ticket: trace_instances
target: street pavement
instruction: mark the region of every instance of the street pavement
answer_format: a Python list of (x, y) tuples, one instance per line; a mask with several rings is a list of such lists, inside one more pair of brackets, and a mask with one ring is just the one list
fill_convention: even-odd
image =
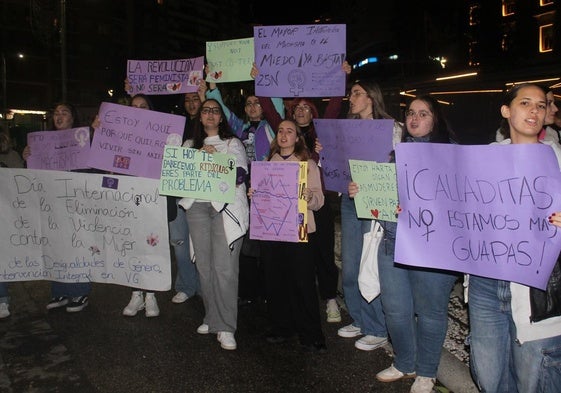
[[(268, 327), (264, 303), (239, 308), (237, 339), (238, 349), (232, 352), (221, 349), (214, 334), (200, 335), (195, 332), (203, 317), (203, 306), (200, 297), (191, 298), (182, 304), (172, 304), (173, 291), (157, 293), (161, 313), (159, 317), (147, 318), (142, 311), (136, 317), (125, 317), (120, 314), (130, 298), (130, 289), (118, 285), (94, 283), (89, 306), (80, 313), (68, 313), (63, 309), (47, 311), (44, 307), (49, 299), (49, 283), (44, 281), (10, 283), (11, 305), (12, 316), (0, 322), (0, 393), (73, 392), (87, 393), (152, 392), (164, 393), (198, 392), (409, 392), (412, 380), (382, 383), (375, 380), (375, 373), (391, 365), (390, 347), (364, 352), (354, 348), (354, 340), (337, 337), (337, 329), (351, 321), (343, 309), (343, 322), (334, 324), (323, 323), (328, 349), (324, 354), (304, 353), (296, 340), (278, 345), (268, 344), (263, 337)], [(439, 392), (448, 392), (440, 383)], [(322, 320), (326, 319), (322, 304)]]

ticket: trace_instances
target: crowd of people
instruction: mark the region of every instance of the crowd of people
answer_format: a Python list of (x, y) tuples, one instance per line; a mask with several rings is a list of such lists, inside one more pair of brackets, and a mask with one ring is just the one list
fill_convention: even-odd
[[(205, 312), (197, 334), (215, 334), (223, 350), (235, 350), (238, 308), (244, 304), (240, 299), (266, 301), (271, 327), (265, 339), (270, 345), (279, 345), (296, 336), (305, 352), (321, 353), (327, 350), (321, 319), (324, 308), (327, 323), (340, 323), (342, 319), (337, 297), (340, 270), (335, 264), (335, 244), (334, 213), (327, 197), (319, 156), (322, 146), (312, 122), (320, 116), (313, 99), (298, 97), (283, 104), (282, 99), (246, 95), (243, 116), (225, 105), (217, 85), (201, 82), (198, 92), (182, 95), (186, 122), (183, 145), (210, 153), (227, 152), (236, 156), (236, 183), (235, 202), (228, 204), (192, 198), (168, 198), (170, 243), (177, 266), (172, 303), (181, 303), (197, 295), (201, 296)], [(353, 344), (358, 350), (371, 351), (391, 342), (394, 354), (392, 365), (374, 375), (382, 383), (409, 378), (414, 379), (410, 392), (432, 392), (448, 324), (447, 309), (451, 288), (462, 278), (460, 273), (401, 265), (395, 262), (397, 222), (380, 221), (385, 233), (378, 254), (381, 295), (368, 303), (360, 293), (358, 282), (363, 234), (370, 230), (370, 220), (357, 218), (354, 199), (360, 191), (359, 183), (350, 182), (347, 193), (340, 196), (342, 273), (342, 296), (352, 322), (338, 329), (338, 336), (357, 339)], [(463, 279), (469, 287), (470, 345), (470, 364), (475, 384), (484, 392), (561, 392), (561, 314), (552, 313), (538, 320), (530, 320), (530, 287), (516, 283), (471, 275)], [(244, 254), (249, 224), (249, 207), (257, 186), (250, 184), (251, 164), (255, 161), (307, 161), (308, 181), (302, 194), (308, 208), (307, 242), (262, 241), (252, 246), (258, 251)], [(343, 97), (331, 97), (322, 118), (393, 119), (393, 147), (400, 143), (458, 143), (438, 101), (428, 94), (416, 97), (406, 104), (402, 123), (386, 111), (382, 89), (370, 79), (349, 83), (348, 113), (341, 113)], [(560, 115), (552, 92), (536, 84), (526, 83), (515, 86), (506, 93), (500, 112), (503, 119), (495, 141), (501, 145), (539, 143), (550, 145), (561, 164)], [(65, 306), (67, 312), (80, 312), (88, 305), (91, 283), (70, 283), (52, 282), (48, 310)], [(132, 296), (122, 315), (132, 317), (144, 309), (147, 317), (159, 316), (155, 293), (132, 287)], [(20, 169), (32, 152), (26, 147), (21, 158), (13, 149), (9, 135), (2, 133), (0, 141), (0, 165)], [(64, 130), (78, 126), (78, 116), (73, 104), (61, 103), (54, 108), (52, 130)], [(0, 319), (10, 316), (7, 283), (0, 283)], [(153, 110), (149, 96), (137, 95), (131, 98), (131, 106)], [(561, 212), (550, 212), (549, 223), (561, 228)], [(348, 78), (352, 68), (345, 62), (341, 70)], [(250, 75), (255, 78), (259, 71), (254, 65)], [(394, 162), (396, 156), (388, 151), (389, 162)], [(561, 290), (553, 294), (561, 297)]]

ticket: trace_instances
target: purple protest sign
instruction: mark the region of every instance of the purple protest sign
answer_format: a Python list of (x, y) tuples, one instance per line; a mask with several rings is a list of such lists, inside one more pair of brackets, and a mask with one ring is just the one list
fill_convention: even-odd
[(298, 232), (299, 226), (298, 195), (299, 171), (300, 166), (298, 162), (273, 162), (253, 161), (251, 168), (251, 183), (254, 190), (250, 206), (250, 239), (294, 242), (299, 242)]
[(199, 84), (203, 79), (204, 56), (187, 59), (163, 60), (128, 60), (127, 65), (127, 77), (132, 88), (129, 94), (133, 95), (141, 93), (151, 95), (163, 95), (184, 93), (197, 91)]
[(44, 131), (28, 133), (27, 138), (27, 143), (30, 148), (31, 154), (27, 160), (27, 168), (32, 169), (61, 170), (72, 170), (89, 168), (88, 161), (90, 149), (90, 135), (89, 126), (65, 130)]
[(395, 260), (402, 264), (450, 270), (481, 276), (506, 280), (544, 289), (561, 249), (561, 235), (556, 227), (548, 223), (549, 214), (561, 210), (561, 174), (555, 154), (550, 146), (539, 144), (464, 146), (449, 144), (417, 143), (401, 143), (396, 146), (396, 162), (399, 202), (403, 211), (399, 214), (395, 253)]
[(90, 167), (113, 172), (156, 179), (160, 178), (164, 147), (167, 144), (176, 146), (181, 144), (186, 117), (111, 103), (102, 103), (99, 110), (100, 127), (95, 131), (88, 163)]
[(393, 120), (389, 119), (375, 120), (339, 119), (330, 120), (326, 119), (313, 119), (318, 138), (323, 148), (319, 155), (326, 189), (343, 193), (347, 193), (347, 187), (351, 177), (348, 160), (350, 159), (381, 162), (388, 162), (392, 147)]
[(345, 96), (346, 73), (342, 70), (342, 65), (346, 58), (346, 25), (316, 25), (260, 26), (254, 28), (255, 62), (260, 74), (255, 78), (255, 90), (257, 96), (280, 97), (324, 97)]

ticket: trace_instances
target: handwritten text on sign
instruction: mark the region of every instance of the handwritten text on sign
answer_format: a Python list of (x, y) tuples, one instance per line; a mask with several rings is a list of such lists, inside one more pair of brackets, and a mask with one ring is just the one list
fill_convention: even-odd
[(377, 219), (394, 222), (397, 221), (395, 212), (398, 205), (397, 192), (397, 184), (395, 164), (391, 163), (376, 163), (371, 161), (349, 160), (350, 168), (353, 182), (359, 183), (359, 192), (354, 198), (356, 211), (359, 218), (373, 219)]
[(171, 285), (171, 275), (167, 217), (166, 198), (159, 195), (156, 180), (121, 176), (25, 169), (1, 169), (0, 174), (0, 202), (3, 208), (0, 218), (0, 248), (4, 256), (0, 262), (0, 281), (50, 280), (64, 282), (93, 282), (111, 283), (152, 290), (169, 290)]
[(209, 68), (207, 77), (207, 81), (212, 82), (233, 82), (251, 80), (250, 72), (254, 61), (254, 38), (247, 38), (224, 41), (216, 41), (206, 42), (206, 58)]
[(254, 27), (255, 52), (255, 62), (260, 74), (255, 79), (255, 91), (258, 96), (281, 97), (323, 97), (344, 96), (346, 75), (342, 69), (342, 65), (346, 58), (346, 25), (287, 25), (285, 26), (262, 26)]
[(396, 146), (396, 162), (400, 207), (404, 210), (399, 214), (395, 258), (397, 262), (409, 265), (439, 268), (512, 281), (544, 289), (561, 248), (561, 235), (556, 227), (548, 223), (548, 215), (561, 210), (561, 175), (555, 154), (550, 146), (539, 144), (511, 145), (464, 146), (449, 144), (421, 143), (401, 143)]
[(95, 131), (89, 161), (91, 167), (113, 172), (157, 179), (159, 178), (164, 149), (164, 145), (181, 145), (186, 117), (105, 102), (100, 105), (99, 115), (101, 126)]
[(132, 87), (131, 95), (135, 95), (141, 93), (151, 95), (163, 95), (196, 92), (200, 83), (203, 79), (204, 58), (202, 56), (194, 58), (186, 59), (164, 60), (128, 60), (127, 65), (127, 77)]
[(61, 170), (71, 170), (88, 168), (87, 164), (90, 150), (90, 134), (89, 127), (81, 127), (67, 130), (46, 131), (32, 132), (27, 134), (27, 143), (30, 148), (31, 154), (27, 160), (27, 168), (34, 169)]
[[(254, 190), (250, 207), (250, 239), (292, 242), (307, 241), (307, 233), (299, 233), (307, 230), (304, 215), (307, 211), (307, 205), (303, 199), (303, 190), (306, 186), (307, 174), (307, 162), (270, 162), (256, 161), (252, 163), (251, 180)], [(303, 168), (301, 164), (306, 164)]]
[(160, 193), (166, 195), (186, 197), (228, 203), (233, 203), (235, 199), (236, 175), (236, 163), (235, 156), (231, 154), (219, 153), (210, 154), (205, 151), (177, 146), (166, 146), (161, 168)]
[(321, 144), (323, 148), (320, 154), (321, 165), (326, 189), (347, 194), (347, 187), (351, 179), (349, 164), (350, 159), (384, 162), (388, 162), (392, 147), (392, 137), (394, 121), (390, 119), (378, 120), (337, 119), (333, 120), (323, 119), (314, 119), (314, 124)]

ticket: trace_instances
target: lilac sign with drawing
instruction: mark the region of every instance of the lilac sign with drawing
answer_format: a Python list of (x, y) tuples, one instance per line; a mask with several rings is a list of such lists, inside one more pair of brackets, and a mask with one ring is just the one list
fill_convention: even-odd
[(299, 242), (298, 227), (299, 214), (298, 210), (299, 162), (273, 162), (253, 161), (251, 168), (251, 183), (254, 190), (250, 206), (250, 239), (295, 242)]
[(177, 146), (181, 145), (186, 117), (111, 103), (102, 103), (99, 110), (100, 127), (95, 130), (88, 163), (90, 167), (118, 173), (156, 179), (160, 179), (164, 148), (165, 144)]
[(132, 96), (140, 93), (151, 95), (163, 95), (196, 92), (200, 83), (203, 80), (204, 56), (194, 58), (169, 60), (128, 60), (127, 65), (127, 77), (133, 89), (128, 93)]
[(332, 25), (315, 25), (254, 26), (255, 60), (259, 73), (255, 80), (255, 91), (257, 96), (280, 97), (324, 97), (345, 96), (346, 73), (342, 70), (342, 65), (346, 58), (346, 25), (342, 24)]
[(338, 119), (332, 120), (326, 119), (313, 119), (318, 138), (323, 148), (320, 154), (320, 161), (326, 189), (347, 194), (347, 187), (351, 179), (349, 164), (349, 159), (381, 162), (388, 162), (392, 147), (392, 137), (394, 121), (390, 119), (376, 120)]
[(27, 160), (27, 168), (32, 169), (59, 170), (72, 170), (88, 168), (88, 160), (90, 148), (90, 133), (89, 126), (65, 130), (43, 131), (28, 133), (27, 138), (27, 143), (32, 153)]
[(396, 162), (399, 202), (403, 212), (399, 213), (395, 253), (395, 260), (402, 264), (450, 270), (481, 276), (511, 281), (538, 288), (544, 289), (561, 249), (561, 232), (547, 221), (550, 214), (561, 211), (561, 174), (555, 154), (550, 146), (539, 144), (469, 146), (428, 143), (399, 143), (396, 148)]

